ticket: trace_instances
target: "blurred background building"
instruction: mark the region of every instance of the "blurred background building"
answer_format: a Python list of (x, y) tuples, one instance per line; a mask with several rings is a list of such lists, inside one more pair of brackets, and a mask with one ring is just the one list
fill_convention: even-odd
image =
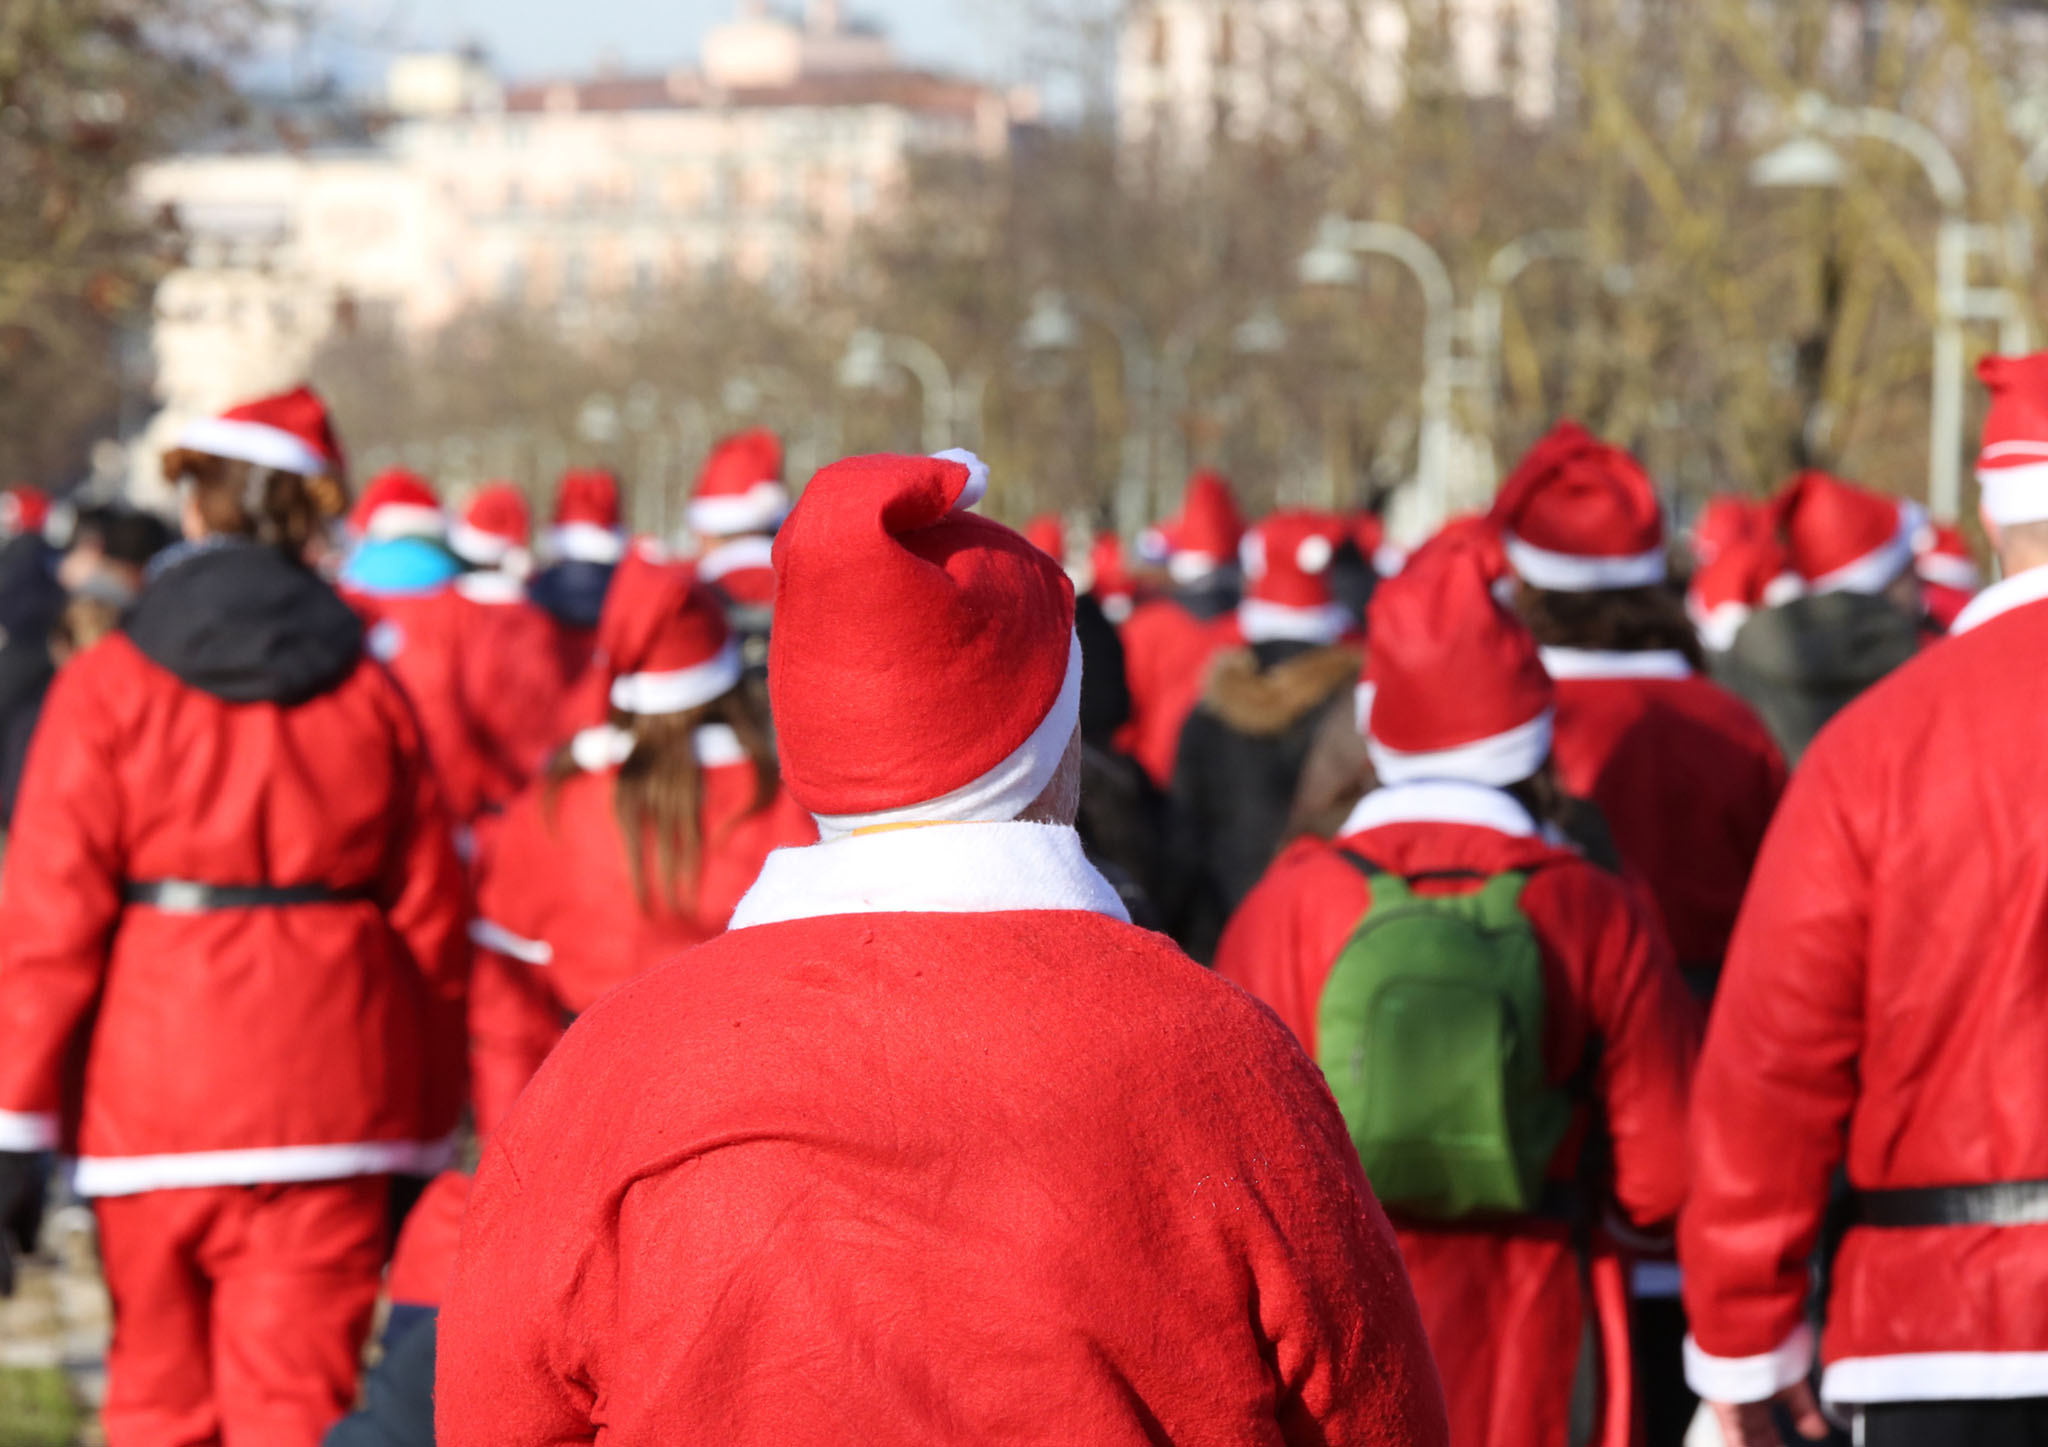
[(731, 277), (791, 296), (845, 264), (847, 234), (899, 203), (913, 162), (942, 155), (1001, 162), (1018, 126), (1036, 118), (1030, 95), (903, 66), (880, 31), (848, 21), (835, 0), (814, 0), (800, 19), (745, 0), (732, 20), (707, 34), (699, 67), (503, 84), (479, 52), (399, 55), (390, 66), (382, 95), (293, 145), (273, 133), (259, 149), (233, 138), (144, 167), (135, 183), (141, 202), (185, 237), (184, 262), (161, 281), (152, 336), (160, 413), (139, 453), (186, 418), (300, 376), (339, 323), (429, 333), (469, 307), (492, 304), (550, 310), (572, 332), (595, 311), (692, 279)]

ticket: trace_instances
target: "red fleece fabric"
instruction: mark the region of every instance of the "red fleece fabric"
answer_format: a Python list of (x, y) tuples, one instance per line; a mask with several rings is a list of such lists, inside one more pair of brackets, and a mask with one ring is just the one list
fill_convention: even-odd
[[(559, 1035), (563, 1016), (582, 1013), (611, 989), (721, 932), (773, 849), (816, 842), (814, 821), (780, 790), (758, 813), (753, 810), (755, 781), (751, 764), (704, 768), (700, 823), (703, 852), (697, 876), (678, 909), (657, 889), (645, 911), (636, 898), (614, 805), (617, 769), (575, 775), (550, 794), (543, 783), (523, 794), (488, 837), (487, 850), (479, 865), (478, 915), (524, 939), (548, 944), (553, 958), (542, 968), (480, 950), (471, 1011), (473, 1094), (480, 1130), (488, 1134), (505, 1115)], [(651, 869), (658, 853), (650, 836), (642, 855)]]
[[(1700, 1032), (1698, 1013), (1653, 922), (1617, 880), (1541, 841), (1449, 823), (1402, 823), (1356, 833), (1338, 844), (1404, 874), (1463, 869), (1489, 874), (1539, 866), (1522, 898), (1542, 951), (1548, 1006), (1544, 1046), (1551, 1081), (1563, 1084), (1577, 1073), (1592, 1039), (1601, 1042), (1596, 1092), (1613, 1147), (1612, 1197), (1622, 1216), (1643, 1229), (1672, 1220), (1684, 1195), (1687, 1096)], [(1565, 1223), (1528, 1222), (1509, 1229), (1400, 1226), (1398, 1236), (1443, 1377), (1456, 1447), (1555, 1447), (1566, 1440), (1583, 1316), (1576, 1262)], [(1283, 853), (1232, 920), (1218, 950), (1217, 971), (1265, 1000), (1312, 1050), (1321, 995), (1335, 961), (1372, 899), (1366, 879), (1325, 840), (1303, 840)], [(1599, 1445), (1630, 1447), (1634, 1414), (1622, 1263), (1612, 1242), (1596, 1234), (1593, 1282), (1607, 1383)], [(1553, 1180), (1573, 1179), (1583, 1128), (1568, 1135), (1550, 1169)]]
[(102, 1417), (109, 1447), (189, 1447), (193, 1444), (260, 1444), (264, 1447), (315, 1447), (355, 1401), (361, 1353), (375, 1306), (387, 1231), (388, 1178), (372, 1176), (318, 1183), (176, 1189), (97, 1200), (92, 1208), (116, 1325), (108, 1355), (108, 1394)]
[(1679, 963), (1694, 969), (1717, 968), (1725, 954), (1750, 876), (1788, 775), (1783, 757), (1764, 724), (1742, 700), (1702, 677), (1672, 679), (1614, 678), (1565, 679), (1558, 682), (1554, 758), (1566, 791), (1597, 804), (1610, 826), (1616, 847), (1648, 888)]
[(769, 925), (731, 933), (616, 991), (574, 1027), (486, 1150), (442, 1327), (436, 1439), (446, 1447), (862, 1444), (1299, 1444), (1434, 1447), (1446, 1441), (1441, 1394), (1394, 1243), (1319, 1074), (1270, 1014), (1151, 934), (1090, 913), (1035, 911), (981, 915), (881, 914)]
[(1244, 643), (1235, 615), (1209, 621), (1200, 620), (1173, 599), (1156, 599), (1137, 606), (1122, 631), (1127, 681), (1131, 699), (1131, 717), (1117, 738), (1118, 747), (1137, 761), (1162, 790), (1171, 787), (1182, 732), (1205, 690), (1210, 663), (1218, 653)]

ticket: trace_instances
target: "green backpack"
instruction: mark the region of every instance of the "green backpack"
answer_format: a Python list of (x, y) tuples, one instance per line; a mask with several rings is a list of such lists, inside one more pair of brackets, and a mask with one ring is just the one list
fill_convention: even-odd
[[(1546, 1168), (1570, 1125), (1572, 1093), (1548, 1082), (1542, 1050), (1546, 992), (1538, 944), (1520, 901), (1528, 874), (1430, 874), (1406, 880), (1346, 853), (1371, 882), (1372, 904), (1336, 961), (1318, 1005), (1318, 1058), (1377, 1196), (1393, 1215), (1433, 1221), (1534, 1213), (1542, 1205)], [(1424, 877), (1485, 879), (1478, 891), (1453, 896), (1420, 897), (1411, 886)]]

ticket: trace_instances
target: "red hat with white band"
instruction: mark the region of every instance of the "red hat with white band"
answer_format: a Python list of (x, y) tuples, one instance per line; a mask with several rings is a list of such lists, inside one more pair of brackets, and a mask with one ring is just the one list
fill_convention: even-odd
[(627, 552), (614, 576), (599, 625), (597, 644), (610, 678), (608, 702), (619, 711), (644, 717), (684, 713), (712, 702), (734, 688), (742, 677), (742, 659), (716, 594), (695, 578), (693, 571), (656, 546), (636, 546)]
[(775, 540), (776, 622), (770, 641), (769, 684), (785, 783), (795, 799), (814, 814), (827, 841), (864, 828), (914, 822), (1007, 822), (1021, 815), (1051, 783), (1078, 725), (1081, 672), (1073, 587), (1058, 563), (1018, 533), (971, 512), (988, 488), (988, 469), (971, 453), (952, 451), (935, 457), (871, 456), (837, 462), (814, 477)]
[(447, 532), (447, 520), (436, 494), (424, 478), (403, 468), (390, 468), (376, 476), (364, 489), (350, 513), (349, 524), (358, 537), (374, 541), (388, 541), (404, 537), (443, 538)]
[(701, 473), (686, 515), (690, 530), (701, 537), (726, 537), (773, 531), (787, 515), (791, 500), (783, 482), (784, 452), (778, 437), (768, 429), (753, 429), (722, 440), (713, 449)]
[(1555, 692), (1530, 631), (1498, 603), (1479, 558), (1466, 548), (1420, 552), (1400, 575), (1381, 584), (1369, 609), (1367, 747), (1380, 782), (1463, 781), (1501, 787), (1536, 775), (1551, 754)]
[(626, 537), (621, 525), (622, 511), (618, 481), (609, 473), (601, 470), (575, 469), (564, 474), (559, 485), (551, 530), (548, 536), (549, 549), (556, 558), (600, 564), (618, 564), (626, 551)]
[(1240, 550), (1245, 592), (1237, 611), (1237, 621), (1247, 643), (1287, 641), (1331, 644), (1351, 630), (1351, 615), (1332, 595), (1328, 574), (1339, 545), (1346, 540), (1347, 526), (1341, 519), (1306, 510), (1275, 512), (1246, 534)]
[(1663, 515), (1651, 481), (1638, 462), (1625, 451), (1604, 442), (1573, 421), (1564, 421), (1536, 444), (1505, 482), (1493, 509), (1508, 560), (1517, 576), (1530, 587), (1552, 592), (1585, 592), (1645, 587), (1664, 582), (1667, 571)]
[(449, 532), (450, 548), (467, 563), (480, 568), (497, 569), (522, 578), (530, 569), (531, 516), (525, 495), (511, 483), (498, 482), (484, 485), (472, 495)]
[(1703, 645), (1712, 652), (1727, 652), (1743, 626), (1757, 609), (1778, 606), (1804, 594), (1805, 588), (1776, 537), (1759, 533), (1723, 543), (1712, 560), (1701, 565), (1693, 574), (1686, 597), (1687, 612)]
[(344, 475), (345, 460), (324, 402), (309, 388), (302, 386), (287, 392), (234, 407), (217, 416), (188, 422), (177, 434), (175, 447), (308, 477)]
[(11, 537), (23, 534), (42, 532), (48, 522), (51, 506), (49, 495), (40, 489), (26, 484), (17, 484), (0, 491), (0, 537)]
[(1191, 477), (1179, 516), (1141, 534), (1138, 554), (1148, 562), (1164, 563), (1174, 581), (1187, 586), (1207, 578), (1237, 555), (1246, 527), (1229, 482), (1218, 472), (1204, 469)]
[(1920, 508), (1816, 470), (1799, 473), (1772, 504), (1772, 520), (1792, 566), (1810, 593), (1843, 592), (1881, 594), (1913, 566), (1913, 539), (1926, 518)]
[(2009, 526), (2048, 520), (2048, 352), (2021, 357), (1988, 356), (1980, 363), (1979, 376), (1991, 394), (1977, 470), (1983, 514), (1994, 525)]

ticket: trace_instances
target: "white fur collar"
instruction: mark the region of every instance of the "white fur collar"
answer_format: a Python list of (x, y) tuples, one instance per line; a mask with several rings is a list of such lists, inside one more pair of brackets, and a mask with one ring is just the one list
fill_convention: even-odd
[(1513, 837), (1536, 837), (1540, 833), (1535, 820), (1517, 800), (1499, 789), (1457, 781), (1434, 781), (1385, 786), (1366, 795), (1336, 834), (1341, 839), (1364, 831), (1397, 824), (1418, 823), (1453, 824), (1485, 828)]
[(2048, 565), (2023, 571), (1992, 585), (1977, 595), (1956, 619), (1950, 630), (1952, 636), (1966, 633), (2014, 609), (2048, 599)]
[(1683, 679), (1693, 676), (1692, 667), (1681, 652), (1660, 650), (1635, 652), (1604, 651), (1546, 647), (1541, 650), (1541, 658), (1547, 672), (1556, 680), (1645, 679)]
[(526, 588), (521, 580), (506, 573), (494, 571), (478, 571), (459, 575), (454, 581), (455, 590), (471, 601), (487, 605), (506, 605), (526, 601)]
[(947, 824), (851, 836), (829, 843), (774, 851), (732, 917), (731, 929), (834, 916), (882, 913), (968, 914), (1033, 911), (1083, 911), (1127, 922), (1129, 917), (1117, 894), (1086, 857), (1076, 830), (1059, 826), (1012, 822)]

